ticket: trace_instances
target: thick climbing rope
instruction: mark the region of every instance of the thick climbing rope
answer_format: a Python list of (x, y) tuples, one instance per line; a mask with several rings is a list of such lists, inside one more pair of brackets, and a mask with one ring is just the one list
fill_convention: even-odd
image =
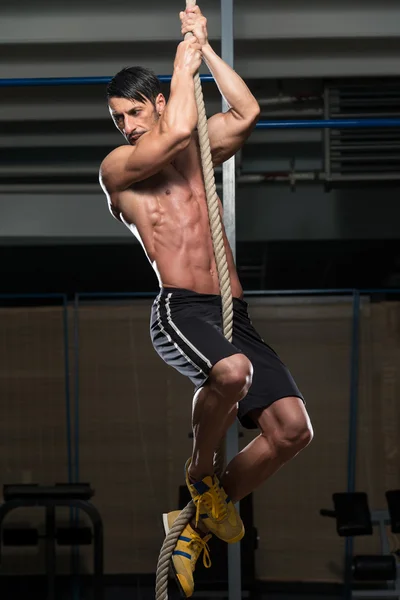
[[(222, 302), (222, 319), (224, 336), (232, 342), (233, 324), (233, 308), (232, 295), (222, 225), (219, 202), (216, 189), (215, 179), (208, 132), (205, 105), (199, 73), (194, 76), (195, 95), (198, 113), (198, 131), (203, 175), (211, 234)], [(195, 513), (194, 504), (192, 500), (181, 512), (165, 539), (160, 552), (157, 568), (156, 583), (156, 600), (168, 600), (168, 580), (171, 557), (181, 533)], [(224, 463), (224, 453), (222, 444), (216, 453), (214, 464), (217, 475), (222, 475)], [(186, 8), (195, 6), (197, 0), (186, 0)], [(184, 39), (193, 35), (189, 32)]]

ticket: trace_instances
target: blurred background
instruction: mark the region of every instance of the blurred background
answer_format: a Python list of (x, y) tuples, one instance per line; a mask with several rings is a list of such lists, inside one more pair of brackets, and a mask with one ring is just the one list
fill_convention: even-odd
[[(109, 118), (104, 85), (28, 85), (27, 78), (111, 77), (124, 66), (145, 65), (160, 75), (170, 75), (180, 33), (179, 4), (126, 2), (22, 0), (0, 6), (0, 250), (0, 485), (88, 483), (103, 522), (106, 598), (154, 598), (154, 573), (163, 536), (160, 516), (184, 503), (183, 465), (190, 452), (191, 384), (161, 362), (149, 342), (149, 312), (158, 284), (139, 244), (124, 226), (111, 218), (97, 179), (101, 159), (124, 141)], [(296, 128), (256, 130), (236, 158), (236, 207), (237, 265), (255, 326), (287, 363), (306, 398), (315, 433), (313, 444), (256, 492), (243, 508), (250, 533), (242, 544), (243, 597), (351, 597), (358, 588), (349, 572), (350, 559), (357, 555), (390, 557), (379, 582), (380, 563), (370, 566), (368, 590), (377, 599), (393, 592), (397, 558), (396, 517), (388, 511), (386, 492), (400, 489), (399, 438), (400, 290), (400, 128)], [(400, 5), (392, 1), (234, 0), (235, 66), (260, 102), (262, 121), (400, 118)], [(23, 594), (43, 599), (51, 593), (47, 579), (51, 551), (43, 536), (49, 523), (42, 508), (23, 507), (9, 514), (0, 565), (0, 589), (7, 600)], [(93, 538), (80, 545), (77, 538), (56, 545), (57, 598), (92, 598)], [(215, 546), (213, 570), (199, 570), (198, 597), (227, 597), (226, 549)], [(366, 493), (369, 514), (355, 509), (353, 495), (339, 521), (321, 517), (320, 509), (334, 510), (333, 493)], [(221, 49), (220, 3), (204, 0), (200, 5), (208, 20), (210, 42), (218, 53)], [(202, 84), (209, 116), (221, 110), (221, 99), (214, 82)], [(78, 519), (70, 506), (57, 509), (57, 526), (67, 531)], [(2, 506), (19, 495), (5, 488)], [(239, 431), (241, 447), (252, 438), (247, 431)], [(216, 172), (218, 190), (223, 199), (221, 171)], [(90, 521), (81, 515), (80, 526), (91, 529)], [(23, 79), (18, 86), (4, 80)]]

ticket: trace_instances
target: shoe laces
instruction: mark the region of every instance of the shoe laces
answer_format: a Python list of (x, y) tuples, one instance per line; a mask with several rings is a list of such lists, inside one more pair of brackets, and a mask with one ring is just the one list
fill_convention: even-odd
[(192, 550), (193, 554), (192, 561), (193, 569), (194, 571), (195, 564), (202, 551), (203, 553), (203, 565), (207, 568), (211, 568), (211, 563), (210, 552), (209, 547), (207, 543), (211, 537), (210, 535), (203, 537), (197, 534), (190, 534), (191, 540), (188, 544), (188, 547)]
[(194, 501), (196, 505), (196, 527), (197, 525), (202, 511), (204, 506), (208, 515), (215, 521), (222, 521), (227, 515), (227, 509), (225, 501), (222, 494), (222, 490), (218, 482), (214, 482), (213, 486), (207, 491), (202, 494), (195, 497)]

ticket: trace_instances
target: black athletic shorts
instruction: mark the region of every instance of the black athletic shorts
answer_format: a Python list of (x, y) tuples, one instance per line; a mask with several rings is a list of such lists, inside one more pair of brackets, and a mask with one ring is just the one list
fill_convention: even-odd
[(253, 326), (249, 317), (247, 304), (243, 299), (233, 298), (233, 338), (231, 343), (223, 336), (221, 296), (217, 295), (199, 294), (190, 290), (171, 288), (163, 288), (153, 304), (151, 318), (151, 337), (155, 350), (166, 363), (191, 379), (197, 390), (206, 383), (212, 367), (222, 359), (242, 352), (253, 364), (253, 378), (251, 387), (246, 397), (239, 402), (238, 418), (243, 426), (249, 429), (254, 429), (258, 426), (248, 413), (255, 409), (266, 408), (283, 397), (303, 397), (289, 371), (272, 348), (264, 342)]

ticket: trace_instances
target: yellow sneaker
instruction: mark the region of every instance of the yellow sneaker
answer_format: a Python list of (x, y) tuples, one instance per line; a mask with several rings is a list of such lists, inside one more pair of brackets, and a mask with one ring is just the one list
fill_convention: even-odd
[(189, 459), (186, 464), (185, 469), (186, 484), (189, 490), (196, 508), (196, 525), (200, 518), (208, 530), (217, 537), (228, 543), (235, 543), (240, 541), (246, 532), (242, 521), (234, 505), (224, 490), (216, 475), (206, 477), (201, 481), (193, 484), (189, 481), (188, 470), (191, 460)]
[[(197, 560), (203, 551), (203, 563), (206, 568), (211, 567), (211, 561), (207, 542), (211, 539), (211, 534), (202, 537), (188, 524), (183, 531), (179, 538), (171, 559), (171, 565), (179, 588), (182, 596), (187, 598), (192, 596), (194, 589), (194, 585), (193, 574), (195, 570)], [(166, 535), (168, 534), (174, 523), (181, 511), (174, 511), (169, 513), (163, 514), (163, 522)]]

